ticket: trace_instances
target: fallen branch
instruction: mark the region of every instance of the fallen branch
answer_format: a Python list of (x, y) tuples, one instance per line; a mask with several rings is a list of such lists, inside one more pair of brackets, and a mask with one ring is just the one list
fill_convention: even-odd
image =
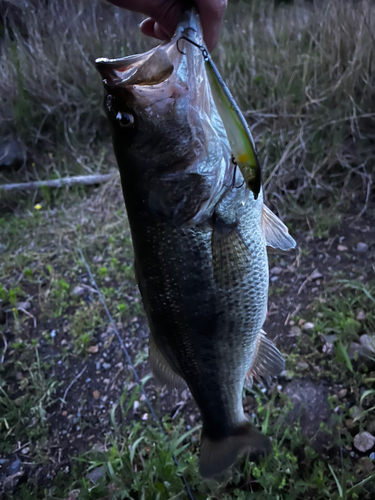
[(35, 190), (39, 189), (43, 187), (52, 188), (60, 188), (65, 186), (80, 185), (90, 185), (99, 184), (108, 181), (115, 176), (112, 174), (99, 174), (97, 175), (88, 175), (69, 177), (44, 181), (38, 181), (22, 183), (8, 184), (4, 184), (0, 185), (0, 191), (31, 190)]

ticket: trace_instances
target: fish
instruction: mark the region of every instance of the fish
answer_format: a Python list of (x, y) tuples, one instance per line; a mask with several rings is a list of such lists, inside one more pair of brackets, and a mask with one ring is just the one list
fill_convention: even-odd
[(268, 271), (267, 245), (285, 250), (294, 248), (295, 242), (284, 223), (264, 205), (262, 187), (256, 198), (243, 181), (243, 174), (233, 165), (230, 140), (214, 99), (204, 60), (193, 44), (186, 43), (181, 51), (181, 37), (187, 36), (198, 45), (204, 45), (198, 13), (193, 8), (185, 11), (172, 39), (145, 53), (116, 59), (98, 58), (95, 63), (104, 85), (104, 108), (111, 126), (113, 146), (119, 169), (123, 194), (132, 237), (135, 274), (150, 329), (149, 361), (155, 377), (171, 387), (188, 387), (200, 412), (202, 424), (199, 470), (203, 478), (216, 476), (229, 468), (240, 454), (248, 452), (254, 457), (272, 452), (271, 442), (245, 416), (242, 403), (243, 385), (255, 378), (268, 381), (284, 369), (284, 358), (262, 330), (267, 313)]

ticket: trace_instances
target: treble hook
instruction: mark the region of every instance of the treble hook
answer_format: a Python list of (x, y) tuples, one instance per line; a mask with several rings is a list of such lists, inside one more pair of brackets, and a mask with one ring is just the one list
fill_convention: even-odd
[(238, 165), (233, 155), (231, 157), (231, 161), (234, 166), (232, 181), (232, 183), (230, 186), (226, 186), (227, 188), (231, 187), (237, 189), (239, 189), (244, 185), (245, 181), (243, 181), (241, 185), (237, 186), (235, 184), (236, 174), (238, 166)]
[[(200, 45), (192, 40), (186, 36), (183, 35), (177, 40), (176, 45), (177, 49), (181, 54), (185, 54), (185, 52), (179, 48), (179, 43), (182, 39), (187, 41), (196, 47), (200, 50), (205, 61), (209, 61), (209, 54), (205, 46), (204, 45)], [(192, 28), (188, 28), (189, 29), (193, 29), (191, 30), (196, 31)]]

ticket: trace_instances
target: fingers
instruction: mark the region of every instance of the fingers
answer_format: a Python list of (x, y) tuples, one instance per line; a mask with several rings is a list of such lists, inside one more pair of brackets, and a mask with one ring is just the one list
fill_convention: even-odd
[[(162, 40), (172, 37), (182, 14), (183, 3), (178, 0), (108, 0), (112, 3), (119, 6), (133, 11), (140, 12), (149, 16), (141, 25), (141, 32), (146, 35), (154, 37)], [(202, 25), (205, 42), (209, 51), (214, 48), (218, 40), (222, 21), (227, 5), (227, 0), (194, 0), (199, 13)]]
[(222, 22), (227, 5), (227, 0), (196, 0), (196, 6), (199, 13), (203, 31), (205, 43), (209, 51), (212, 51), (218, 41)]
[(162, 40), (168, 39), (169, 38), (168, 34), (164, 31), (162, 27), (152, 19), (150, 18), (145, 19), (140, 25), (140, 27), (141, 33), (147, 36), (156, 38)]

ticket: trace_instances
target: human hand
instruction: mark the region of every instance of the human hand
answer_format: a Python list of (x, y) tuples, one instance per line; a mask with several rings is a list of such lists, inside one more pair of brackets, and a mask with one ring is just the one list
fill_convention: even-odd
[[(108, 0), (113, 4), (123, 8), (150, 16), (142, 22), (140, 27), (143, 34), (163, 40), (172, 37), (180, 19), (184, 5), (183, 1), (175, 0)], [(195, 0), (195, 4), (200, 16), (205, 42), (209, 52), (213, 49), (218, 41), (221, 24), (227, 5), (227, 0)]]

